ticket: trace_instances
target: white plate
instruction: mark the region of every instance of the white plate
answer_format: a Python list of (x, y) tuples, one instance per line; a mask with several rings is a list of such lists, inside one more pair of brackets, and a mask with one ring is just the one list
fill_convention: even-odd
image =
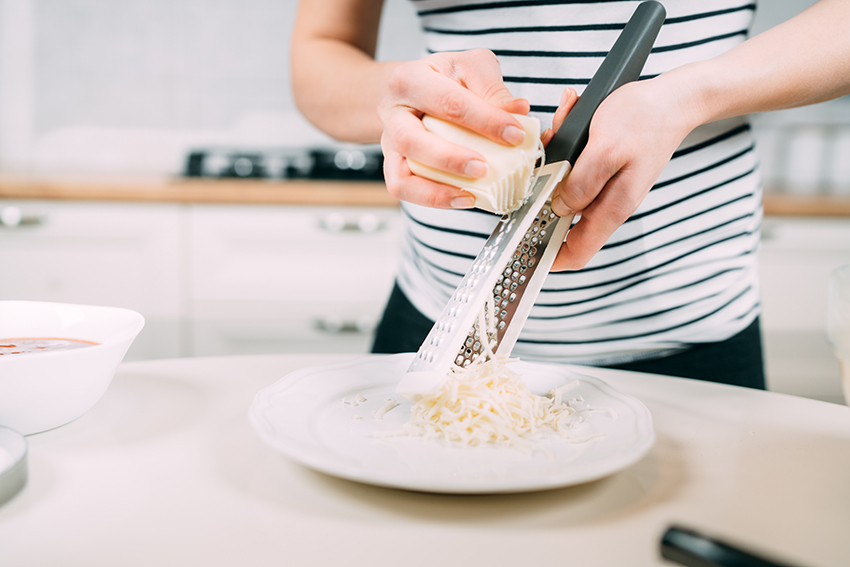
[[(520, 362), (512, 367), (522, 375), (531, 392), (540, 395), (559, 385), (578, 379), (578, 387), (569, 391), (568, 397), (582, 396), (590, 405), (611, 408), (613, 412), (587, 412), (585, 417), (591, 429), (604, 435), (583, 443), (574, 443), (554, 436), (535, 442), (535, 450), (530, 453), (507, 447), (459, 448), (411, 437), (375, 438), (374, 432), (399, 430), (409, 420), (411, 403), (394, 395), (396, 384), (411, 362), (413, 353), (387, 356), (370, 356), (340, 365), (308, 368), (294, 372), (257, 394), (249, 412), (252, 424), (265, 442), (297, 462), (327, 474), (369, 484), (428, 492), (469, 494), (536, 491), (578, 484), (608, 476), (637, 462), (649, 451), (655, 439), (650, 412), (641, 402), (616, 390), (601, 380), (578, 374), (566, 367)], [(371, 414), (392, 397), (401, 404), (378, 420)], [(354, 400), (359, 393), (368, 400), (356, 406), (342, 402)]]

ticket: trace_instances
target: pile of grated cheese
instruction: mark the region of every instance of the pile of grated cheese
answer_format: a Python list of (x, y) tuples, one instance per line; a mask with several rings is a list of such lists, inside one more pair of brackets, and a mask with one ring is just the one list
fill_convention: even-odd
[[(499, 357), (492, 350), (493, 344), (485, 344), (485, 351), (467, 367), (453, 366), (445, 382), (435, 395), (421, 399), (412, 406), (410, 419), (400, 434), (431, 439), (442, 439), (454, 445), (470, 447), (492, 444), (531, 449), (531, 441), (538, 439), (547, 432), (554, 432), (573, 442), (583, 442), (600, 435), (585, 430), (584, 412), (605, 409), (590, 407), (580, 396), (566, 401), (563, 394), (579, 385), (578, 379), (550, 391), (545, 397), (531, 394), (519, 374), (509, 367), (518, 360)], [(495, 336), (495, 305), (488, 300), (478, 318), (479, 329), (487, 329), (487, 336)]]
[[(582, 411), (590, 408), (575, 407), (563, 398), (564, 393), (578, 385), (577, 380), (561, 386), (544, 397), (531, 394), (519, 375), (508, 366), (511, 361), (494, 357), (486, 360), (482, 358), (465, 368), (455, 368), (442, 388), (435, 396), (422, 399), (412, 406), (410, 421), (403, 428), (403, 434), (430, 439), (443, 439), (451, 444), (471, 447), (490, 444), (529, 448), (531, 442), (549, 430), (573, 441), (586, 441), (594, 436), (585, 434), (576, 435), (578, 429), (585, 425)], [(579, 397), (574, 402), (583, 402)]]

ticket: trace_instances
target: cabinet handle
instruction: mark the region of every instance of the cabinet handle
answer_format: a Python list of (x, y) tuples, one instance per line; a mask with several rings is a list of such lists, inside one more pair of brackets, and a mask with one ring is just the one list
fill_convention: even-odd
[(371, 333), (375, 326), (374, 318), (364, 317), (348, 319), (335, 316), (323, 316), (314, 318), (314, 327), (326, 333), (335, 335), (350, 334), (367, 334)]
[(777, 228), (772, 225), (763, 223), (761, 229), (760, 238), (762, 243), (772, 242), (778, 240)]
[(20, 208), (16, 206), (7, 206), (0, 209), (0, 226), (8, 228), (15, 228), (23, 226), (33, 226), (44, 225), (46, 218), (41, 216), (24, 215)]
[(386, 223), (380, 220), (376, 215), (369, 213), (365, 213), (354, 219), (346, 218), (342, 213), (331, 213), (320, 219), (319, 226), (326, 231), (334, 233), (345, 232), (356, 232), (368, 234), (375, 233), (386, 228)]

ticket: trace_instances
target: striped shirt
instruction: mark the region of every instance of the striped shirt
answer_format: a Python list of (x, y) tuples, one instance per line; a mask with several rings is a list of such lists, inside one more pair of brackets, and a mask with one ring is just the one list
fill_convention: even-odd
[[(661, 356), (697, 343), (722, 341), (745, 329), (758, 314), (760, 304), (756, 263), (761, 215), (761, 184), (750, 126), (744, 117), (702, 125), (685, 139), (637, 211), (616, 231), (601, 251), (581, 271), (550, 273), (513, 352), (524, 359), (591, 364), (611, 364)], [(573, 86), (580, 95), (639, 2), (602, 0), (414, 0), (430, 53), (487, 47), (498, 56), (507, 88), (530, 101), (532, 114), (549, 126), (563, 88)], [(409, 299), (427, 318), (436, 319), (499, 218), (483, 211), (432, 209), (403, 203), (405, 231), (398, 283)], [(664, 0), (667, 16), (643, 72), (645, 79), (687, 63), (718, 56), (746, 39), (756, 5), (742, 0)]]

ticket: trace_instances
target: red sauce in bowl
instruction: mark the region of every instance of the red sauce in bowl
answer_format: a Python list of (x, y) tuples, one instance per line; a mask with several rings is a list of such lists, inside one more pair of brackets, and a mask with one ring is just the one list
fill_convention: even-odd
[(90, 346), (94, 346), (100, 344), (95, 342), (75, 339), (57, 338), (16, 338), (0, 339), (0, 356), (9, 355), (15, 355), (32, 354), (42, 352), (50, 352), (68, 350)]

